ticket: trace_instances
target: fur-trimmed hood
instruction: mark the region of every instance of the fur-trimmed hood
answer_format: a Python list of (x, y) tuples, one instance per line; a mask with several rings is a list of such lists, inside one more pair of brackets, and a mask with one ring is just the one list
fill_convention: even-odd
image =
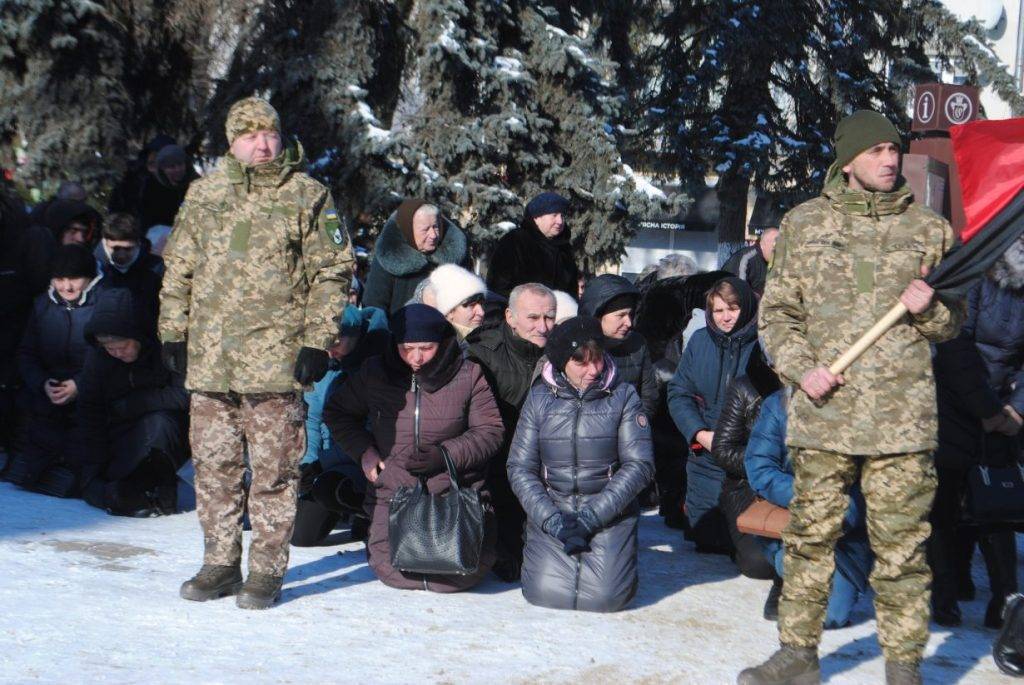
[(407, 276), (419, 272), (430, 264), (460, 264), (464, 262), (467, 252), (467, 243), (465, 233), (453, 222), (442, 215), (445, 226), (442, 240), (433, 253), (427, 255), (415, 249), (409, 245), (398, 226), (395, 212), (387, 220), (374, 248), (374, 257), (387, 272), (396, 277)]
[(988, 277), (1002, 289), (1015, 291), (1024, 289), (1024, 235), (1012, 243), (1006, 251), (993, 265), (989, 271)]

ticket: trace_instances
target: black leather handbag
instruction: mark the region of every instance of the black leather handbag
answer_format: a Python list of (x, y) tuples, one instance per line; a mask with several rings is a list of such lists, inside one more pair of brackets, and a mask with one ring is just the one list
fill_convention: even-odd
[(968, 471), (963, 501), (963, 514), (966, 522), (977, 524), (1017, 523), (1024, 522), (1024, 464), (1020, 463), (1020, 443), (1018, 439), (999, 435), (983, 434), (979, 446), (978, 463)]
[(413, 487), (402, 486), (397, 489), (391, 500), (389, 508), (389, 535), (392, 565), (399, 571), (426, 574), (467, 575), (475, 573), (479, 567), (485, 527), (485, 510), (477, 491), (470, 488), (460, 488), (453, 463), (447, 451), (441, 449), (452, 486), (441, 494), (430, 494), (423, 478)]

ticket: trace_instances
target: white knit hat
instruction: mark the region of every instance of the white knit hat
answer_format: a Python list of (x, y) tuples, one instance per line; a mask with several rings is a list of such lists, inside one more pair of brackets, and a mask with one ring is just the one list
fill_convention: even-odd
[(577, 316), (578, 312), (578, 303), (567, 292), (556, 290), (553, 291), (556, 302), (556, 324), (573, 317)]
[(444, 264), (439, 266), (430, 274), (429, 279), (435, 293), (437, 303), (436, 307), (443, 314), (447, 314), (464, 301), (476, 295), (486, 295), (486, 285), (480, 277), (461, 267), (454, 264)]

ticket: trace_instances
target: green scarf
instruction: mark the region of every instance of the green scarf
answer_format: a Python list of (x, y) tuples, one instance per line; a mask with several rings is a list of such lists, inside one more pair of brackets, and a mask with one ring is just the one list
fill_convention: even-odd
[(229, 153), (223, 157), (221, 163), (230, 183), (236, 186), (242, 186), (241, 190), (247, 195), (253, 187), (263, 187), (276, 188), (284, 184), (293, 172), (300, 169), (304, 161), (304, 151), (300, 143), (296, 139), (292, 145), (287, 145), (277, 157), (270, 161), (259, 165), (244, 165)]
[(914, 200), (913, 193), (904, 179), (900, 177), (900, 185), (891, 192), (875, 192), (854, 190), (849, 187), (841, 169), (836, 162), (829, 168), (823, 194), (830, 202), (832, 208), (841, 213), (852, 216), (863, 216), (875, 218), (883, 216), (903, 213)]

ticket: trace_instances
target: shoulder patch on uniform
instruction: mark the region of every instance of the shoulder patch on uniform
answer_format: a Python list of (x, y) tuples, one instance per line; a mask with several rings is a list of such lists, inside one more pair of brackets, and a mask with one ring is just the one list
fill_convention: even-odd
[(324, 224), (324, 228), (331, 243), (337, 247), (343, 247), (346, 242), (346, 233), (342, 227), (341, 222), (336, 209), (331, 208), (325, 211)]
[(645, 429), (648, 427), (648, 420), (646, 415), (642, 413), (638, 413), (636, 416), (636, 422), (639, 427)]

